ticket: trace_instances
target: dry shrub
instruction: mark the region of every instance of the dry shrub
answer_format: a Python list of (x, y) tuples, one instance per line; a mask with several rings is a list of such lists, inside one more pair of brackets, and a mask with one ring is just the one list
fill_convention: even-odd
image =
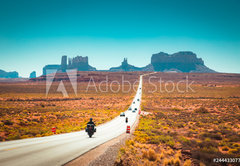
[(190, 161), (189, 159), (185, 161), (183, 165), (184, 166), (191, 166), (191, 159)]
[(155, 151), (156, 150), (150, 149), (149, 148), (148, 155), (148, 159), (151, 161), (155, 161), (157, 159), (157, 155)]
[(160, 157), (159, 155), (160, 159), (163, 159), (165, 155), (164, 156), (164, 152), (161, 152)]
[(174, 153), (173, 149), (167, 149), (169, 150), (165, 151), (165, 154), (170, 155), (172, 155)]
[(146, 150), (143, 149), (142, 152), (142, 157), (144, 158), (148, 158), (148, 154)]
[(131, 138), (131, 140), (127, 140), (126, 143), (127, 146), (133, 145), (134, 147), (134, 142)]
[(181, 159), (182, 157), (181, 151), (179, 151), (175, 154), (175, 158), (177, 158)]
[(161, 161), (160, 155), (158, 153), (157, 157), (156, 162), (160, 163)]
[(181, 162), (179, 158), (175, 158), (174, 161), (174, 166), (180, 166)]
[(223, 148), (222, 146), (222, 151), (228, 151), (230, 149), (226, 146), (224, 146)]
[(173, 165), (174, 163), (174, 158), (172, 156), (170, 159), (170, 164)]
[(201, 114), (209, 113), (209, 112), (205, 107), (201, 107), (195, 110), (196, 113), (203, 113)]
[(165, 158), (163, 162), (163, 165), (166, 166), (170, 165), (170, 160), (166, 158)]
[(143, 149), (142, 148), (145, 146), (142, 144), (138, 143), (134, 143), (135, 147)]

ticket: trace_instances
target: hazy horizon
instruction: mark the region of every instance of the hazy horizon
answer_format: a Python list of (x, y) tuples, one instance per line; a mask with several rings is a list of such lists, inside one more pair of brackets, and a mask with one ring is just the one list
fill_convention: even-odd
[(240, 1), (234, 0), (212, 0), (214, 1), (200, 0), (196, 1), (190, 0), (176, 1), (178, 0), (171, 0), (167, 1), (163, 0), (122, 1), (73, 0), (66, 1), (62, 0), (38, 0), (34, 1), (26, 0), (13, 0), (9, 1), (0, 2), (0, 69), (7, 71), (17, 71), (21, 77), (28, 77), (32, 71), (36, 71), (38, 76), (42, 74), (42, 68), (48, 64), (60, 64), (62, 55), (67, 55), (68, 57), (83, 56), (88, 56), (90, 65), (100, 70), (106, 70), (113, 67), (119, 66), (125, 57), (128, 58), (129, 64), (139, 67), (143, 67), (150, 63), (151, 59), (151, 55), (160, 52), (165, 52), (171, 54), (180, 51), (191, 51), (197, 54), (197, 57), (203, 59), (206, 66), (218, 72), (235, 73), (240, 73), (240, 35), (239, 31), (240, 27), (240, 12), (238, 8), (240, 5)]

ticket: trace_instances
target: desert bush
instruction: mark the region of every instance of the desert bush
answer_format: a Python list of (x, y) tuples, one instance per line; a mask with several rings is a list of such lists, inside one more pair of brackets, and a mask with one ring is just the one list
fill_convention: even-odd
[(228, 137), (229, 141), (232, 142), (240, 142), (240, 135), (238, 134), (234, 135), (232, 135)]
[(191, 166), (191, 159), (190, 161), (189, 159), (185, 161), (183, 165), (184, 166)]
[(144, 148), (142, 151), (142, 158), (148, 158), (148, 153)]
[(156, 150), (154, 150), (150, 148), (148, 152), (148, 159), (151, 161), (155, 161), (157, 159), (157, 155), (155, 151)]
[(180, 112), (184, 110), (177, 108), (173, 108), (172, 110), (176, 112)]
[(8, 120), (3, 120), (4, 125), (10, 125), (8, 126), (13, 125), (13, 122), (12, 121), (7, 119)]
[(135, 142), (131, 139), (129, 140), (127, 140), (126, 143), (127, 146), (134, 145)]
[(240, 145), (237, 143), (233, 143), (233, 147), (237, 148), (240, 147)]
[(175, 157), (174, 162), (174, 166), (180, 166), (181, 164), (181, 162), (179, 158), (177, 157)]
[(220, 134), (216, 133), (204, 133), (200, 135), (200, 138), (205, 139), (206, 137), (216, 140), (222, 140), (222, 136)]
[(165, 157), (164, 152), (161, 152), (161, 154), (159, 156), (160, 159), (163, 159)]
[(209, 112), (205, 107), (201, 107), (197, 109), (196, 108), (195, 113), (199, 113), (204, 114), (209, 113)]
[(229, 152), (231, 154), (238, 154), (240, 151), (240, 149), (230, 149)]
[[(151, 147), (157, 153), (157, 158), (154, 163), (146, 157), (139, 160), (138, 164), (143, 165), (145, 160), (148, 165), (174, 165), (174, 161), (179, 158), (180, 162), (180, 166), (184, 164), (184, 160), (186, 156), (190, 157), (189, 161), (185, 161), (185, 165), (191, 165), (191, 161), (198, 163), (202, 166), (207, 165), (212, 165), (212, 158), (231, 157), (240, 155), (239, 149), (239, 118), (238, 107), (240, 102), (239, 98), (225, 98), (231, 93), (239, 92), (240, 89), (235, 87), (233, 88), (228, 87), (220, 88), (211, 88), (211, 90), (204, 88), (195, 87), (198, 91), (195, 93), (185, 95), (176, 93), (170, 95), (166, 93), (147, 93), (149, 87), (145, 86), (146, 89), (143, 94), (145, 93), (142, 108), (143, 109), (152, 113), (147, 116), (141, 117), (136, 134), (134, 132), (134, 140), (141, 144), (140, 139), (144, 142), (143, 148), (140, 150), (146, 150), (145, 155), (147, 156), (148, 148)], [(176, 148), (181, 148), (183, 152), (176, 152)], [(134, 154), (134, 158), (138, 156), (138, 154)], [(172, 147), (172, 151), (168, 148), (166, 147)], [(129, 162), (124, 165), (131, 165)], [(137, 143), (135, 146), (140, 147)], [(140, 156), (144, 154), (142, 152)], [(184, 154), (182, 158), (182, 153)]]
[(170, 146), (174, 146), (175, 143), (173, 137), (172, 137), (168, 135), (160, 135), (158, 136), (150, 137), (150, 142), (149, 140), (150, 143), (159, 144), (161, 141), (161, 143), (165, 143)]
[(226, 146), (225, 146), (221, 148), (223, 149), (221, 150), (225, 151), (228, 151), (230, 149)]
[(171, 160), (166, 158), (164, 158), (163, 165), (166, 166), (172, 165), (171, 164)]

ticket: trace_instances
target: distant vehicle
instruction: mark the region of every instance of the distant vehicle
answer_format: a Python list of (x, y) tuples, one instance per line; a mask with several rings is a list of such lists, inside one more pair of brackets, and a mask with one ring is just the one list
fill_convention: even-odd
[(135, 113), (137, 111), (134, 110), (131, 112)]
[(125, 113), (123, 112), (121, 112), (120, 115), (121, 118), (122, 116), (125, 117)]
[(137, 110), (137, 108), (136, 108), (131, 112), (135, 113)]
[(135, 101), (132, 103), (135, 104)]
[(137, 101), (140, 101), (138, 98)]
[(128, 110), (131, 111), (132, 109), (130, 106)]

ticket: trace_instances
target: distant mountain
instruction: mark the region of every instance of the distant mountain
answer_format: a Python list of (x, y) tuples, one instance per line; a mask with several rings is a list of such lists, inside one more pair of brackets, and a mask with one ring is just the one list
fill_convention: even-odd
[(128, 58), (124, 58), (124, 59), (121, 65), (117, 67), (113, 67), (108, 70), (112, 72), (129, 71), (142, 71), (142, 68), (136, 67), (132, 65), (128, 64), (127, 59)]
[[(128, 64), (127, 58), (124, 58), (124, 59), (120, 66), (116, 67), (113, 67), (108, 70), (100, 70), (103, 71), (117, 72), (128, 71), (150, 71), (171, 72), (175, 72), (179, 73), (183, 72), (190, 73), (188, 72), (209, 73), (213, 73), (217, 72), (213, 70), (204, 65), (204, 61), (200, 58), (199, 57), (198, 59), (196, 54), (190, 51), (183, 51), (172, 54), (169, 54), (162, 52), (155, 54), (152, 55), (151, 59), (151, 63), (144, 67), (138, 67)], [(69, 58), (67, 64), (67, 56), (62, 56), (62, 59), (61, 64), (46, 65), (43, 69), (43, 75), (46, 75), (54, 72), (63, 73), (67, 71), (67, 70), (76, 69), (79, 71), (97, 71), (95, 67), (90, 66), (88, 62), (88, 57), (77, 56), (73, 58)]]
[(34, 72), (31, 72), (29, 78), (36, 78), (36, 71), (32, 71)]
[(154, 71), (169, 72), (192, 72), (209, 73), (213, 73), (217, 72), (211, 69), (210, 69), (204, 65), (204, 61), (200, 58), (197, 58), (196, 54), (192, 52), (188, 51), (183, 51), (172, 54), (168, 54), (163, 52), (161, 52), (157, 54), (153, 54), (151, 58), (151, 63), (154, 69)]
[(0, 78), (18, 78), (18, 72), (15, 71), (11, 72), (7, 72), (3, 70), (0, 70)]
[(46, 75), (55, 72), (66, 72), (67, 70), (76, 69), (79, 71), (96, 71), (96, 68), (93, 67), (89, 65), (88, 61), (88, 57), (77, 56), (73, 58), (69, 58), (67, 64), (67, 56), (65, 55), (63, 56), (62, 57), (61, 64), (53, 64), (44, 66), (43, 71), (43, 75)]
[(119, 67), (113, 67), (109, 69), (110, 72), (114, 72), (129, 71), (154, 71), (153, 66), (151, 64), (144, 67), (136, 67), (132, 65), (128, 64), (127, 59), (128, 58), (124, 58), (123, 62), (122, 63)]
[(183, 52), (178, 52), (173, 54), (169, 54), (162, 52), (155, 54), (152, 55), (150, 64), (144, 67), (136, 67), (132, 65), (128, 64), (127, 60), (125, 57), (121, 65), (117, 67), (111, 67), (109, 71), (117, 72), (122, 71), (150, 71), (171, 72), (175, 72), (179, 73), (184, 72), (189, 72), (210, 73), (215, 73), (215, 71), (211, 69), (210, 69), (204, 65), (204, 61), (200, 58), (196, 58), (198, 57), (193, 52), (187, 51), (181, 51)]

